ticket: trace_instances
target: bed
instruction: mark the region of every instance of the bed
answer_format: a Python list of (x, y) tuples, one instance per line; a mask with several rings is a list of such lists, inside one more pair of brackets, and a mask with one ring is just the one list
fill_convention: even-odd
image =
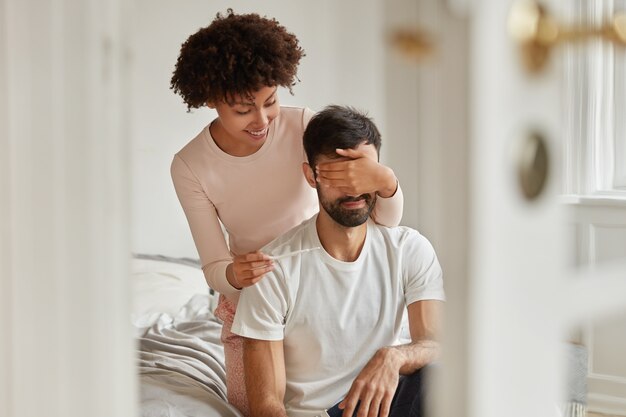
[(220, 342), (221, 322), (212, 314), (217, 301), (217, 295), (209, 293), (201, 271), (195, 261), (188, 259), (178, 259), (159, 256), (135, 255), (132, 260), (131, 273), (131, 282), (133, 294), (133, 307), (131, 317), (138, 348), (137, 363), (139, 378), (140, 416), (145, 417), (241, 417), (240, 413), (226, 402), (226, 392), (223, 348)]

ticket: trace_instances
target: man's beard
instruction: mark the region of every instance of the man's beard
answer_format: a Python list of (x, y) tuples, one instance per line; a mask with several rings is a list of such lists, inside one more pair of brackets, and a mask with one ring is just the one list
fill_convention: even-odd
[[(364, 194), (358, 197), (346, 197), (332, 201), (325, 200), (321, 194), (318, 187), (318, 194), (322, 207), (335, 222), (345, 227), (356, 227), (366, 222), (375, 205), (376, 199), (376, 194)], [(365, 201), (365, 207), (357, 209), (345, 209), (341, 204), (345, 202), (358, 201), (362, 199)]]

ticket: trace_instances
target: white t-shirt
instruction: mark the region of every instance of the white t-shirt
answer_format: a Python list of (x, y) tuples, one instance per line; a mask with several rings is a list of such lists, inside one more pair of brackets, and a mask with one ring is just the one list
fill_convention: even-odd
[[(276, 260), (276, 268), (257, 284), (242, 291), (232, 331), (242, 336), (262, 340), (283, 340), (285, 360), (286, 382), (285, 406), (289, 417), (313, 417), (335, 404), (346, 395), (355, 377), (380, 347), (392, 345), (398, 339), (403, 313), (407, 305), (420, 300), (444, 300), (441, 269), (431, 244), (415, 230), (405, 227), (386, 228), (369, 221), (364, 246), (357, 260), (353, 262), (344, 262), (334, 259), (323, 248)], [(263, 252), (274, 255), (304, 249), (322, 247), (317, 234), (316, 215), (264, 247)]]

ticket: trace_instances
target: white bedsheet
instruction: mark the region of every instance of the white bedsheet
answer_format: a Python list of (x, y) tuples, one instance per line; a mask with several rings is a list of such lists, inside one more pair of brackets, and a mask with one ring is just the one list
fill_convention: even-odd
[[(189, 380), (174, 374), (166, 373), (162, 375), (141, 375), (141, 417), (240, 417), (241, 415), (231, 406), (227, 402), (211, 393), (206, 391), (200, 386), (190, 384)], [(175, 382), (180, 379), (177, 387)]]
[(220, 341), (221, 323), (213, 314), (216, 296), (209, 295), (201, 270), (192, 267), (161, 261), (133, 259), (133, 287), (136, 292), (132, 319), (136, 329), (138, 348), (138, 369), (140, 384), (140, 408), (142, 417), (241, 417), (240, 413), (226, 402), (224, 358), (223, 348)]

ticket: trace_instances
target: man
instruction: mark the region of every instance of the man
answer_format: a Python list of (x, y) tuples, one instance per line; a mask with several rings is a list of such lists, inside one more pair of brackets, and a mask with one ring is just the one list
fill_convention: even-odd
[[(275, 257), (275, 268), (261, 282), (242, 291), (232, 331), (244, 337), (244, 364), (250, 409), (253, 417), (310, 417), (322, 415), (327, 407), (329, 415), (358, 416), (421, 416), (421, 369), (438, 357), (437, 334), (441, 303), (444, 298), (440, 267), (431, 244), (416, 231), (405, 227), (386, 228), (367, 220), (376, 202), (376, 194), (347, 195), (342, 192), (340, 183), (333, 183), (333, 171), (346, 168), (350, 155), (339, 156), (336, 149), (350, 149), (353, 154), (366, 155), (376, 162), (381, 143), (379, 131), (369, 118), (351, 108), (330, 106), (313, 117), (304, 134), (304, 146), (309, 163), (302, 164), (307, 183), (317, 189), (320, 212), (266, 246), (262, 251)], [(411, 343), (397, 346), (404, 310), (408, 312)], [(319, 175), (323, 175), (332, 185), (319, 186)]]

